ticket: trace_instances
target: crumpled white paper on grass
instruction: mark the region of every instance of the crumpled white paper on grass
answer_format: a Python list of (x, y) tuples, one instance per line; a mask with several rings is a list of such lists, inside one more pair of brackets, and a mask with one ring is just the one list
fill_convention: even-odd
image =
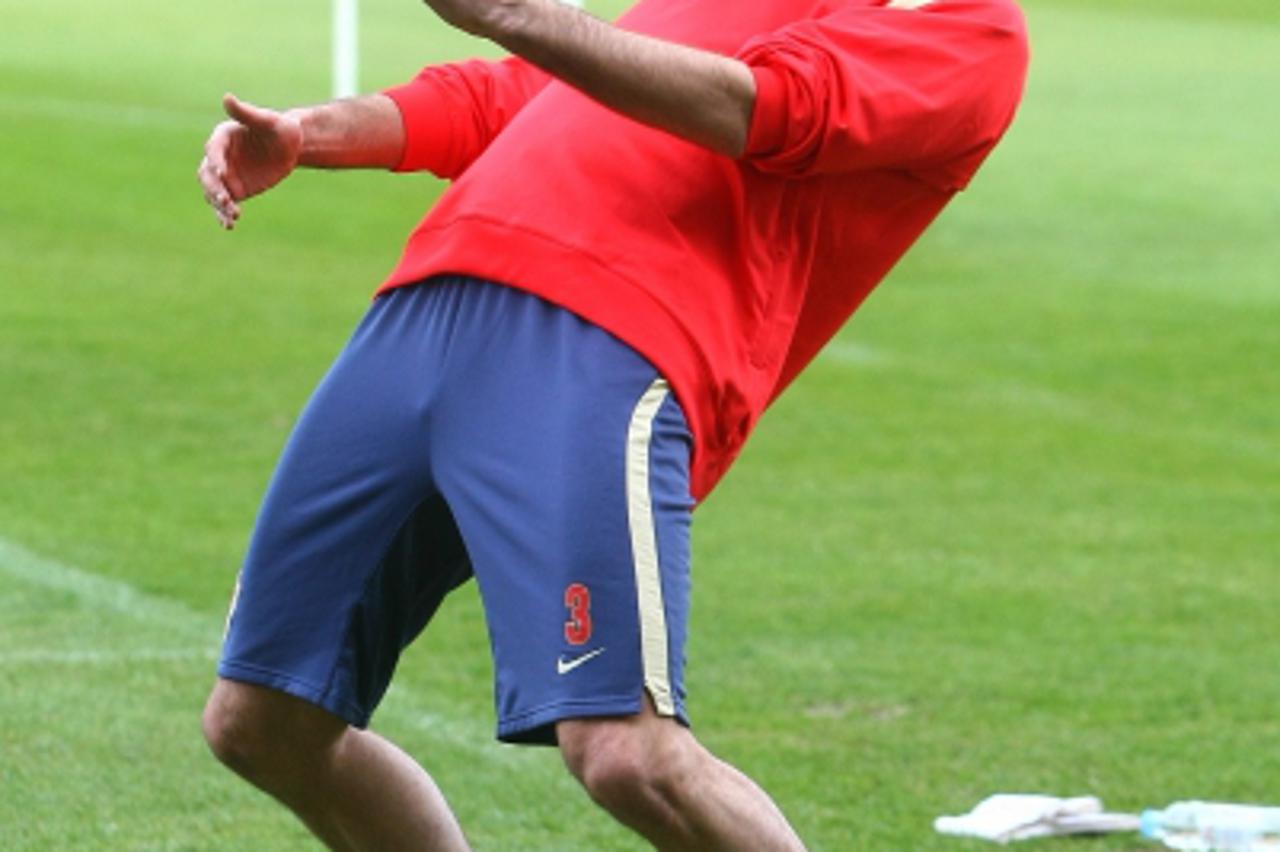
[(1104, 813), (1101, 800), (1093, 796), (1064, 798), (1035, 794), (994, 794), (982, 801), (970, 813), (960, 816), (940, 816), (933, 825), (939, 833), (980, 838), (1004, 844), (1012, 841), (1059, 835), (1107, 833), (1138, 830), (1140, 822), (1136, 815)]

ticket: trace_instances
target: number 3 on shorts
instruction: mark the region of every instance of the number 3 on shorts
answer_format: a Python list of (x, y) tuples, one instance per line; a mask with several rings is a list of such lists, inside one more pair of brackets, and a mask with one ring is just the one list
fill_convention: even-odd
[(566, 641), (572, 645), (579, 646), (588, 642), (592, 634), (592, 624), (590, 612), (590, 592), (587, 586), (581, 583), (572, 583), (565, 589), (564, 604), (569, 612), (569, 620), (565, 622), (564, 633)]

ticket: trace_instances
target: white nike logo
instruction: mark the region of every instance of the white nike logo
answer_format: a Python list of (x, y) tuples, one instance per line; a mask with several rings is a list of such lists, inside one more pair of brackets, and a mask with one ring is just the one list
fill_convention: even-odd
[(558, 675), (564, 675), (570, 672), (603, 653), (607, 648), (601, 647), (578, 657), (567, 660), (562, 656), (557, 659), (557, 671)]

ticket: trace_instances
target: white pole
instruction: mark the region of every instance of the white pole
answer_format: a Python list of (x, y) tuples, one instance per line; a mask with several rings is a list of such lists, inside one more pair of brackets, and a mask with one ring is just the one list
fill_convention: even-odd
[[(358, 55), (358, 0), (333, 0), (332, 42), (333, 98), (353, 97), (359, 92), (358, 73), (359, 66)], [(584, 7), (584, 0), (561, 0), (569, 5), (580, 8)]]
[(333, 0), (333, 94), (335, 98), (352, 97), (358, 93), (358, 0)]

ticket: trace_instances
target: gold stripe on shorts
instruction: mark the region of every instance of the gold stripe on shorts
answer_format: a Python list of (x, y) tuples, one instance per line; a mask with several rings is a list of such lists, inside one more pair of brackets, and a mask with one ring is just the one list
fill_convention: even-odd
[(668, 664), (668, 640), (650, 488), (650, 449), (653, 421), (669, 393), (669, 384), (659, 377), (647, 389), (634, 410), (628, 431), (626, 457), (626, 483), (629, 524), (637, 590), (644, 682), (659, 715), (671, 716), (675, 714)]

